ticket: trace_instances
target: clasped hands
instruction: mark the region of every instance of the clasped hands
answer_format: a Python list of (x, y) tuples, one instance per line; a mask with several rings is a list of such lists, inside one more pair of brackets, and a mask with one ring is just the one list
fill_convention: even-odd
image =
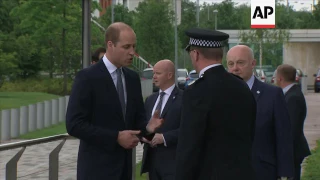
[[(140, 131), (134, 130), (125, 130), (119, 132), (117, 140), (120, 145), (124, 148), (127, 149), (131, 149), (137, 146), (140, 141), (141, 140), (137, 137), (140, 133)], [(160, 119), (160, 115), (159, 111), (155, 111), (154, 115), (152, 117), (148, 123), (146, 128), (149, 134), (150, 133), (154, 133), (163, 123), (164, 121), (161, 117)], [(145, 142), (150, 142), (144, 138), (142, 138), (142, 141)], [(158, 135), (156, 134), (153, 139)]]

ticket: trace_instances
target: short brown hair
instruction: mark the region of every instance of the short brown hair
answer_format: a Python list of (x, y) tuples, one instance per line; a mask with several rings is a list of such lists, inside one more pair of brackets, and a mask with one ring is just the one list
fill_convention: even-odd
[(105, 43), (107, 44), (108, 41), (110, 41), (115, 44), (119, 41), (120, 32), (125, 29), (133, 29), (130, 26), (124, 23), (120, 22), (117, 22), (112, 24), (106, 29), (105, 38)]
[(290, 82), (295, 82), (296, 76), (296, 68), (295, 68), (292, 66), (287, 64), (283, 64), (283, 65), (278, 66), (277, 71), (278, 74), (282, 75), (285, 81)]
[(98, 62), (100, 59), (99, 57), (100, 53), (106, 53), (106, 48), (102, 47), (101, 47), (97, 49), (96, 50), (92, 55), (92, 61)]
[(212, 60), (222, 60), (223, 56), (223, 48), (205, 48), (192, 46), (191, 49), (194, 49), (198, 51), (202, 54), (204, 58)]

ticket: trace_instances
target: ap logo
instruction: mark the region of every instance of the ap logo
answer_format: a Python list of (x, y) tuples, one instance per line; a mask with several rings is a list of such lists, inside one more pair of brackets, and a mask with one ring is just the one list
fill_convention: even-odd
[(251, 28), (275, 28), (275, 0), (251, 0)]

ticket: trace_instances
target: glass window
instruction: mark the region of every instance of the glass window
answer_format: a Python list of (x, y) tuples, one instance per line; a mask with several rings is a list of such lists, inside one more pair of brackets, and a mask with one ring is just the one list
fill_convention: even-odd
[(142, 76), (143, 77), (147, 79), (152, 79), (153, 77), (153, 71), (151, 70), (147, 70), (149, 71), (143, 71)]
[(187, 73), (184, 71), (178, 71), (178, 77), (187, 77)]
[(190, 76), (192, 78), (198, 78), (199, 77), (198, 73), (191, 73)]

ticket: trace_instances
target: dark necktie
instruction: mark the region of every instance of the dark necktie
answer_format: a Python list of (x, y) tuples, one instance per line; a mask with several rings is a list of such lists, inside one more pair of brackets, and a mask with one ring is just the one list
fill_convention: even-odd
[(160, 94), (160, 98), (155, 110), (155, 111), (158, 110), (159, 111), (159, 115), (161, 115), (161, 109), (162, 105), (163, 97), (165, 94), (165, 92), (161, 92)]
[(126, 109), (125, 102), (124, 93), (124, 89), (122, 79), (121, 70), (119, 67), (116, 71), (117, 75), (117, 89), (119, 97), (119, 99), (121, 104), (122, 110), (124, 117), (125, 118)]

